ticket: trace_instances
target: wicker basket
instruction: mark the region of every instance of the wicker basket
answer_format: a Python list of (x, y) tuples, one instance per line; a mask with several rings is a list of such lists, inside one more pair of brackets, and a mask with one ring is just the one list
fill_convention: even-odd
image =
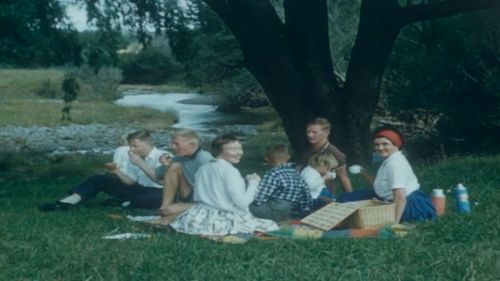
[(364, 200), (348, 203), (345, 204), (358, 204), (360, 207), (347, 219), (347, 223), (350, 228), (381, 228), (386, 224), (390, 224), (395, 223), (395, 203), (386, 203), (378, 201), (370, 200)]

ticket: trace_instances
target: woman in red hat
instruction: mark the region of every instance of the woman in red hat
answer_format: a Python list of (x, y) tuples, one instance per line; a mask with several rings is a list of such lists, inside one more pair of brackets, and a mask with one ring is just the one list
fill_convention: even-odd
[(370, 199), (374, 197), (384, 201), (390, 201), (395, 203), (395, 212), (396, 222), (428, 220), (436, 218), (436, 213), (429, 196), (420, 189), (420, 185), (408, 161), (400, 150), (404, 143), (404, 139), (401, 133), (397, 129), (389, 127), (383, 127), (378, 129), (374, 133), (373, 142), (375, 151), (383, 160), (377, 172), (375, 178), (368, 174), (366, 170), (362, 169), (361, 175), (373, 187), (369, 189), (358, 190), (350, 193), (345, 193), (338, 197), (338, 202), (346, 202)]

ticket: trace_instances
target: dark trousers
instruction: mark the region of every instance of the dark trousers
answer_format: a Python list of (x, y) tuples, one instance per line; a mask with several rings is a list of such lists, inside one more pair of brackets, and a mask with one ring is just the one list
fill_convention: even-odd
[(253, 216), (258, 218), (269, 219), (277, 222), (289, 219), (291, 215), (292, 211), (292, 204), (290, 201), (272, 198), (262, 204), (258, 204), (254, 201), (249, 205), (249, 209)]
[(94, 175), (89, 177), (85, 181), (71, 189), (71, 193), (76, 193), (82, 197), (82, 201), (89, 200), (97, 196), (100, 191), (122, 200), (131, 202), (130, 207), (136, 208), (157, 209), (161, 206), (163, 195), (163, 188), (145, 187), (138, 184), (128, 185), (122, 182), (117, 176), (109, 174), (105, 174), (103, 175)]

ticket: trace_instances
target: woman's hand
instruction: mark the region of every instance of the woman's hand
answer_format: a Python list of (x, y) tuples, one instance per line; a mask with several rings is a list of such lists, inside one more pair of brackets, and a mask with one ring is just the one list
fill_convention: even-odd
[(255, 173), (251, 174), (250, 174), (246, 176), (246, 180), (249, 181), (255, 181), (260, 182), (261, 179), (259, 175)]

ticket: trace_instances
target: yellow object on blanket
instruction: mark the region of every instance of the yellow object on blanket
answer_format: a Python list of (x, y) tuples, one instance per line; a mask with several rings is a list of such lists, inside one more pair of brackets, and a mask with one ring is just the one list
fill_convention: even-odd
[(299, 227), (294, 229), (293, 236), (296, 238), (301, 238), (299, 237), (308, 238), (321, 238), (324, 232), (320, 230), (316, 229), (311, 229)]

